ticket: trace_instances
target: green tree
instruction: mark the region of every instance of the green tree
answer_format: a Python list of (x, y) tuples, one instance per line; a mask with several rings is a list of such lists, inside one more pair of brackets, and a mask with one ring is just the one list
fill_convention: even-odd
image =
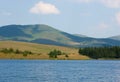
[(90, 57), (95, 59), (102, 58), (120, 58), (120, 47), (116, 46), (112, 47), (93, 47), (89, 48), (91, 47), (87, 48), (81, 48), (79, 49), (79, 53)]
[(57, 58), (58, 55), (62, 55), (62, 52), (58, 50), (56, 50), (56, 49), (48, 53), (49, 57), (52, 58)]

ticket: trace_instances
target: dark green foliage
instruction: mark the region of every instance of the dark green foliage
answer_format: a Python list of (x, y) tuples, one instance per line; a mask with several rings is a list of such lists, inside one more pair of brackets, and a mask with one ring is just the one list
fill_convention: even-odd
[(17, 48), (15, 51), (15, 54), (20, 54), (21, 52), (21, 50), (20, 52)]
[(5, 54), (10, 53), (14, 53), (14, 50), (12, 48), (6, 49), (8, 48), (4, 48), (0, 50), (0, 52), (7, 53)]
[(120, 47), (114, 46), (116, 47), (97, 47), (85, 48), (81, 48), (79, 49), (79, 53), (90, 57), (95, 59), (102, 58), (120, 58)]
[(28, 54), (28, 52), (24, 51), (23, 54), (23, 56), (27, 56)]
[(12, 54), (10, 53), (19, 54), (23, 54), (23, 56), (27, 56), (29, 54), (34, 54), (30, 51), (21, 51), (17, 49), (15, 50), (12, 48), (6, 49), (8, 48), (4, 48), (0, 50), (0, 52), (7, 54)]
[(50, 58), (57, 58), (58, 55), (62, 55), (62, 52), (58, 50), (54, 50), (50, 52), (48, 53), (50, 54), (48, 54)]
[(22, 52), (23, 56), (28, 56), (26, 55), (31, 54), (33, 53), (29, 51), (26, 51)]
[(0, 52), (7, 53), (11, 53), (9, 49), (5, 48), (4, 48), (0, 50)]
[(13, 48), (11, 48), (10, 47), (9, 52), (14, 52)]
[(67, 58), (70, 56), (66, 55), (64, 56)]

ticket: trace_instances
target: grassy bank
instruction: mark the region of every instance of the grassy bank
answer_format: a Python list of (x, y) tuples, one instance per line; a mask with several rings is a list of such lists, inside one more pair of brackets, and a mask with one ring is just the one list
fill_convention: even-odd
[[(25, 56), (22, 54), (17, 54), (13, 53), (7, 54), (0, 52), (0, 59), (52, 59), (50, 58), (49, 58), (48, 53), (53, 50), (56, 49), (61, 51), (65, 53), (64, 55), (61, 55), (56, 58), (56, 59), (63, 60), (67, 59), (68, 60), (85, 60), (89, 59), (89, 57), (81, 55), (79, 55), (78, 50), (79, 49), (64, 47), (58, 46), (48, 45), (40, 44), (28, 43), (24, 42), (8, 41), (0, 41), (0, 49), (7, 48), (13, 48), (14, 50), (19, 49), (17, 50), (23, 51), (28, 50), (26, 51), (30, 51), (34, 54), (30, 54), (26, 56)], [(67, 58), (65, 54), (69, 55), (68, 56)]]

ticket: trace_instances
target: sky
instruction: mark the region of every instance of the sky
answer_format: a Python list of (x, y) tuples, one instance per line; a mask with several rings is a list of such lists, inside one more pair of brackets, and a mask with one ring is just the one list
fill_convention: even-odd
[(13, 24), (27, 25), (30, 24), (46, 24), (62, 31), (73, 34), (81, 34), (92, 37), (100, 38), (104, 38), (117, 35), (120, 35), (120, 0), (0, 0), (0, 26), (8, 25)]

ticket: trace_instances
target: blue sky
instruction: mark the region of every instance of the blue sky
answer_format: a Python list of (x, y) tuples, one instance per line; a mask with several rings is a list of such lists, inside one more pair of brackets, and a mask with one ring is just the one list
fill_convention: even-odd
[(29, 24), (46, 24), (51, 26), (57, 29), (73, 34), (81, 34), (86, 35), (91, 37), (95, 37), (99, 38), (103, 37), (107, 37), (116, 35), (120, 35), (120, 0), (0, 0), (0, 26), (12, 24), (20, 24), (24, 25)]

